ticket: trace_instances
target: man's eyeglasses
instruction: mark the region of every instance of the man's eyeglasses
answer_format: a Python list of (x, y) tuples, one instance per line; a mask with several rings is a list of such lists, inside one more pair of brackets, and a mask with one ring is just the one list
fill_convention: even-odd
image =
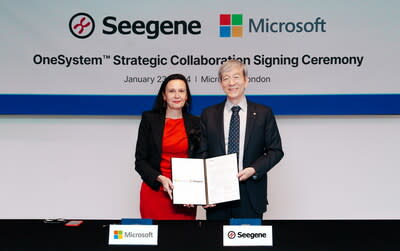
[(222, 83), (227, 84), (231, 82), (232, 80), (235, 83), (241, 82), (240, 81), (242, 77), (239, 75), (235, 75), (233, 76), (226, 76), (222, 77)]

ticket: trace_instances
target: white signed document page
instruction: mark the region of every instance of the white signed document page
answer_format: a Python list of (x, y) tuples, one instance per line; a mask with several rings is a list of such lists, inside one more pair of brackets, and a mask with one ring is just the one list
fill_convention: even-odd
[(205, 160), (206, 164), (206, 169), (208, 200), (208, 204), (214, 204), (236, 200), (240, 200), (239, 181), (237, 177), (238, 171), (237, 158), (235, 153), (227, 155), (211, 158)]
[(173, 204), (187, 204), (202, 205), (206, 204), (205, 178), (204, 167), (204, 159), (177, 158), (171, 158), (172, 168), (172, 180), (174, 188), (173, 191)]
[(207, 159), (173, 158), (171, 159), (172, 165), (172, 181), (174, 186), (173, 195), (173, 204), (191, 204), (200, 205), (213, 204), (236, 200), (240, 200), (239, 183), (237, 176), (237, 161), (236, 154), (231, 154)]

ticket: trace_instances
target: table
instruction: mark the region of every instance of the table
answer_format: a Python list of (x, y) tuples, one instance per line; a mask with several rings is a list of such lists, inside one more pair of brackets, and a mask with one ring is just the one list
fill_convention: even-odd
[(181, 249), (188, 250), (298, 250), (399, 250), (400, 230), (400, 220), (267, 220), (263, 221), (262, 225), (272, 225), (274, 246), (270, 247), (222, 247), (222, 226), (229, 222), (200, 220), (196, 221), (154, 221), (159, 227), (159, 246), (108, 246), (108, 225), (113, 224), (119, 224), (121, 220), (86, 220), (78, 227), (66, 227), (63, 222), (46, 223), (42, 220), (8, 220), (0, 220), (0, 250), (76, 250), (80, 249), (105, 250), (173, 250)]

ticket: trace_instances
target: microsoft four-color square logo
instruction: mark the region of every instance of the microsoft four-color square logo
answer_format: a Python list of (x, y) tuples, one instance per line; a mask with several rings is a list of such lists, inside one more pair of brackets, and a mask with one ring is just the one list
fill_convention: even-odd
[(243, 35), (243, 15), (241, 14), (220, 14), (220, 37), (242, 37)]
[(119, 230), (115, 230), (114, 233), (114, 239), (122, 239), (123, 233), (123, 231)]

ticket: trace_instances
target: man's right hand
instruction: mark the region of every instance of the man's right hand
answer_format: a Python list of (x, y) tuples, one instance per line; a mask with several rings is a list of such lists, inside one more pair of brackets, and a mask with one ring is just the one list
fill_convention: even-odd
[(211, 208), (216, 206), (216, 204), (208, 204), (203, 206), (204, 209)]

